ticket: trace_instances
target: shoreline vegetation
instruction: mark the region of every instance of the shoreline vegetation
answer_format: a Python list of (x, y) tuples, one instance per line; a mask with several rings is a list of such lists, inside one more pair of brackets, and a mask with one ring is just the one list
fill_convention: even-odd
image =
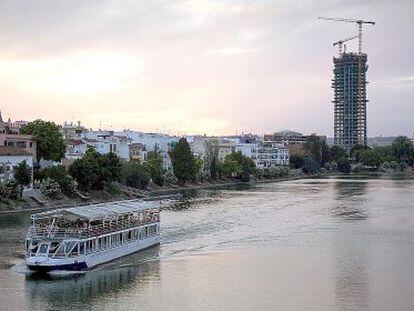
[[(276, 153), (268, 154), (270, 161), (264, 163), (260, 158), (255, 160), (240, 152), (230, 151), (224, 158), (219, 156), (217, 144), (213, 140), (206, 140), (203, 154), (194, 154), (186, 138), (181, 138), (166, 152), (162, 153), (157, 146), (148, 153), (145, 161), (122, 159), (112, 152), (102, 154), (91, 147), (80, 157), (67, 166), (59, 165), (65, 154), (65, 145), (59, 126), (51, 122), (36, 120), (21, 128), (22, 133), (33, 135), (38, 143), (37, 158), (54, 163), (45, 168), (37, 164), (32, 166), (24, 161), (13, 167), (14, 175), (12, 179), (0, 181), (0, 213), (55, 208), (140, 198), (147, 199), (167, 198), (172, 195), (195, 189), (223, 188), (235, 185), (271, 182), (318, 177), (339, 176), (413, 176), (414, 150), (413, 143), (405, 136), (398, 136), (390, 147), (372, 147), (355, 145), (349, 152), (337, 145), (328, 146), (322, 137), (312, 134), (303, 146), (302, 155), (290, 155), (290, 166), (275, 165), (280, 156)], [(166, 170), (165, 159), (170, 162), (172, 169)]]

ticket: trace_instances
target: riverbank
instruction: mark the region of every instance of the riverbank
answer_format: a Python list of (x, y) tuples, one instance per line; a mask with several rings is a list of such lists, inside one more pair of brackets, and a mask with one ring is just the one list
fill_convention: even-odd
[(120, 192), (115, 194), (104, 191), (94, 191), (88, 194), (88, 199), (77, 197), (68, 198), (64, 197), (59, 200), (54, 200), (48, 199), (41, 203), (28, 198), (23, 198), (16, 200), (0, 200), (0, 214), (8, 214), (24, 212), (33, 212), (51, 209), (64, 208), (101, 203), (106, 203), (124, 200), (136, 199), (157, 200), (168, 199), (180, 197), (182, 193), (194, 190), (211, 189), (223, 189), (238, 185), (251, 185), (265, 183), (270, 183), (315, 178), (405, 178), (414, 178), (414, 171), (409, 171), (399, 172), (394, 171), (392, 172), (361, 172), (348, 174), (344, 174), (336, 172), (327, 172), (310, 175), (296, 172), (284, 177), (269, 179), (253, 179), (248, 182), (244, 182), (234, 179), (225, 179), (213, 181), (197, 182), (187, 182), (185, 186), (167, 184), (161, 187), (153, 185), (147, 190), (141, 190), (120, 186)]
[(167, 184), (162, 187), (153, 185), (147, 190), (139, 190), (121, 186), (118, 193), (110, 193), (106, 191), (94, 191), (88, 194), (88, 199), (77, 197), (68, 198), (68, 196), (58, 200), (54, 200), (48, 199), (41, 202), (36, 201), (30, 198), (23, 198), (16, 200), (4, 200), (0, 201), (0, 214), (7, 214), (25, 212), (40, 211), (49, 209), (66, 208), (85, 205), (111, 202), (141, 198), (149, 200), (176, 198), (184, 192), (193, 190), (212, 189), (221, 189), (238, 185), (248, 185), (295, 180), (313, 177), (303, 174), (292, 174), (285, 177), (269, 179), (253, 179), (248, 182), (244, 182), (234, 179), (225, 179), (213, 181), (197, 182), (188, 182), (183, 186)]

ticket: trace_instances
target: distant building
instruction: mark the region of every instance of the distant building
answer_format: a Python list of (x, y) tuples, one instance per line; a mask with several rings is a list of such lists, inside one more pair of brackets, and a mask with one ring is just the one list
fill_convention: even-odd
[[(270, 134), (264, 134), (264, 141), (273, 142), (280, 144), (286, 145), (289, 151), (289, 155), (306, 155), (305, 145), (311, 135), (304, 135), (300, 132), (285, 130), (286, 131), (281, 131)], [(326, 136), (321, 135), (317, 135), (321, 140), (326, 140)], [(311, 134), (314, 135), (316, 134)]]
[(367, 54), (363, 53), (359, 54), (353, 53), (341, 53), (339, 57), (333, 57), (334, 64), (332, 86), (334, 90), (334, 97), (333, 101), (334, 107), (334, 144), (340, 146), (349, 151), (355, 145), (367, 145), (367, 112), (366, 105), (368, 101), (366, 94), (366, 73), (368, 68), (367, 63)]
[(33, 168), (33, 157), (31, 153), (27, 151), (23, 148), (6, 146), (0, 146), (0, 181), (6, 181), (10, 180), (14, 178), (14, 167), (21, 162), (25, 161), (32, 170)]
[(5, 134), (19, 134), (21, 128), (29, 123), (28, 121), (18, 121), (12, 122), (10, 118), (9, 117), (8, 121), (4, 121), (2, 117), (1, 110), (0, 113), (0, 133)]
[(130, 161), (139, 162), (139, 163), (143, 163), (147, 161), (147, 158), (148, 152), (145, 145), (140, 143), (132, 143), (129, 145), (130, 157)]
[(84, 134), (88, 132), (88, 130), (86, 127), (82, 126), (80, 120), (76, 123), (68, 122), (64, 122), (62, 129), (61, 127), (62, 135), (65, 139), (81, 138)]

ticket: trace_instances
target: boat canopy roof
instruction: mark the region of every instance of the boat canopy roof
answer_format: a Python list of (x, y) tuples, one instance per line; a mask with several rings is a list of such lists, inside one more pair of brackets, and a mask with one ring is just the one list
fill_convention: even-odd
[(67, 215), (72, 215), (76, 218), (83, 219), (90, 221), (105, 219), (112, 219), (123, 214), (128, 214), (150, 209), (160, 209), (160, 201), (130, 200), (127, 201), (123, 201), (104, 203), (94, 204), (83, 206), (69, 208), (57, 209), (51, 211), (47, 211), (35, 214), (32, 215), (32, 219), (41, 219), (59, 217)]

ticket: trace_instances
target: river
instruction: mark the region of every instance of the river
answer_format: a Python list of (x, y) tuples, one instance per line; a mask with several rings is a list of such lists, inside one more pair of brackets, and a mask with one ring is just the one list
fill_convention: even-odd
[(48, 278), (19, 273), (22, 267), (23, 243), (29, 220), (29, 213), (0, 215), (0, 310), (7, 310), (265, 310), (414, 310), (414, 180), (400, 179), (374, 179), (332, 178), (328, 179), (311, 179), (233, 187), (223, 190), (200, 190), (187, 193), (182, 201), (161, 213), (161, 245), (121, 259), (81, 275)]

